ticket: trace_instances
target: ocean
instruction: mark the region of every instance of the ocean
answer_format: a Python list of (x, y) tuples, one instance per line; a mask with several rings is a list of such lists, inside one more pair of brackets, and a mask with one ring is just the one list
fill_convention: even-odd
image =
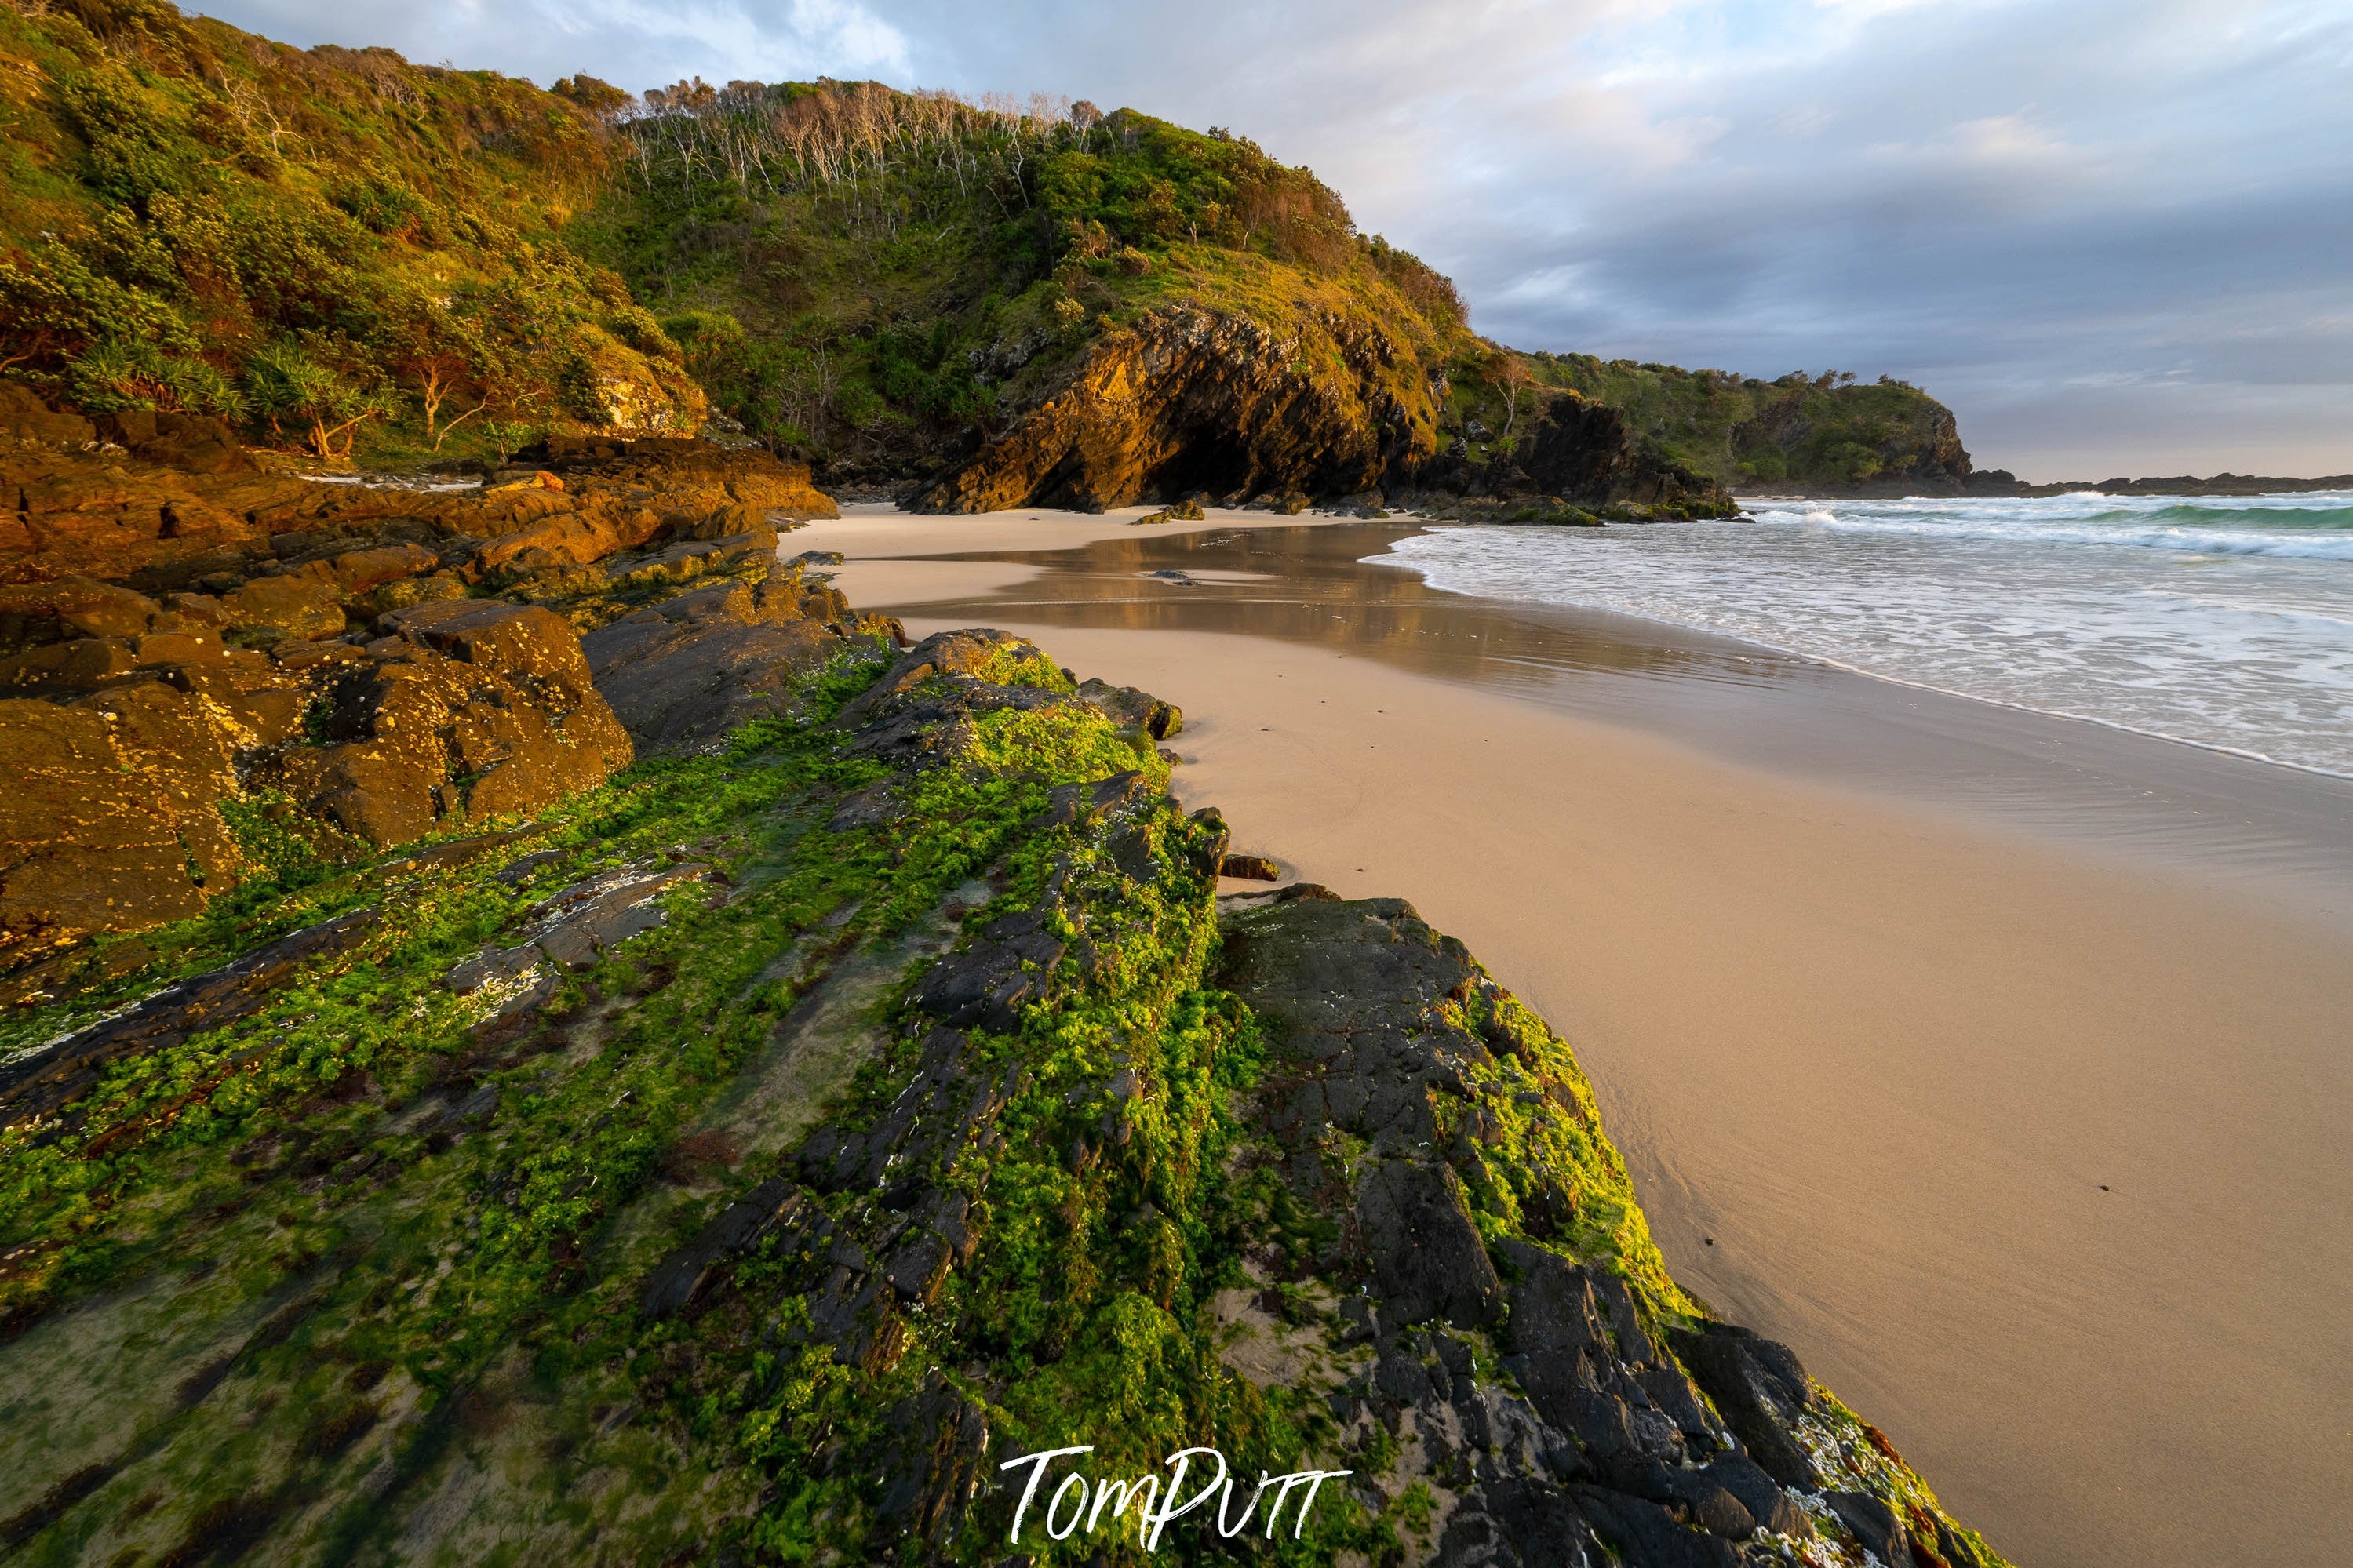
[(1594, 607), (1704, 629), (1897, 681), (2330, 773), (2353, 777), (2353, 493), (2327, 492), (2240, 498), (2069, 495), (2050, 498), (1748, 501), (1749, 521), (1583, 529), (1448, 524), (1398, 542), (1377, 562), (1411, 568), (1436, 588), (1493, 598)]

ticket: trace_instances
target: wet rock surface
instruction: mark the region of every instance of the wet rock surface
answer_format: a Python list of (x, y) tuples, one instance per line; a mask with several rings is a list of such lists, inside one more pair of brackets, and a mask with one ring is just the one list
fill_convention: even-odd
[(284, 937), (218, 970), (169, 984), (121, 1014), (0, 1065), (0, 1116), (9, 1127), (42, 1119), (88, 1089), (106, 1065), (121, 1057), (175, 1043), (200, 1030), (222, 1026), (253, 1012), (305, 965), (345, 952), (364, 940), (378, 921), (373, 909), (354, 911)]
[(850, 637), (894, 636), (896, 624), (856, 614), (837, 591), (781, 572), (754, 584), (732, 578), (692, 589), (598, 627), (581, 640), (596, 684), (640, 748), (649, 752), (689, 747), (716, 739), (754, 718), (782, 711), (795, 680), (824, 666)]
[(1134, 687), (1114, 687), (1100, 679), (1091, 679), (1079, 684), (1076, 695), (1119, 723), (1139, 729), (1155, 741), (1165, 740), (1182, 731), (1181, 710)]
[[(1214, 808), (1185, 814), (1145, 765), (1029, 783), (994, 828), (975, 811), (1002, 783), (973, 769), (1008, 726), (1083, 738), (1089, 758), (1143, 756), (1149, 694), (1074, 683), (1029, 643), (988, 629), (940, 635), (892, 656), (869, 643), (867, 690), (808, 730), (810, 790), (691, 843), (577, 867), (595, 846), (525, 828), (419, 848), (376, 869), (399, 892), (168, 989), (7, 1066), (0, 1091), (8, 1123), (70, 1145), (106, 1073), (213, 1038), (200, 1074), (100, 1135), (145, 1137), (302, 1034), (304, 1013), (239, 1034), (385, 942), (435, 877), (465, 876), (497, 934), (434, 960), (413, 1000), (374, 970), (364, 1016), (461, 1018), (471, 1041), (379, 1105), (366, 1072), (295, 1073), (301, 1103), (238, 1144), (232, 1167), (272, 1195), (244, 1234), (276, 1237), (311, 1200), (433, 1247), (397, 1264), (406, 1240), (287, 1262), (293, 1278), (227, 1321), (200, 1266), (158, 1298), (194, 1328), (156, 1396), (173, 1405), (166, 1452), (245, 1439), (248, 1399), (287, 1400), (324, 1354), (339, 1392), (309, 1405), (311, 1485), (446, 1544), (459, 1538), (431, 1500), (453, 1484), (501, 1498), (505, 1537), (578, 1557), (638, 1527), (541, 1505), (603, 1475), (649, 1512), (662, 1557), (735, 1534), (777, 1474), (817, 1497), (862, 1561), (997, 1562), (1010, 1521), (1004, 1461), (1067, 1432), (1116, 1444), (1120, 1386), (1217, 1409), (1314, 1411), (1316, 1424), (1250, 1462), (1346, 1469), (1322, 1504), (1388, 1561), (1450, 1563), (1829, 1564), (1973, 1568), (1983, 1560), (1873, 1434), (1817, 1389), (1787, 1349), (1706, 1318), (1665, 1279), (1567, 1047), (1400, 900), (1344, 900), (1311, 883), (1219, 900), (1231, 835)], [(381, 647), (311, 644), (324, 683), (383, 681), (406, 659), (574, 692), (586, 663), (564, 614), (499, 600), (427, 602), (382, 617)], [(143, 1474), (137, 1452), (37, 1465), (21, 1531), (149, 1529), (105, 1484), (58, 1489), (90, 1464)], [(477, 1369), (440, 1404), (363, 1345), (448, 1274), (454, 1292), (409, 1354)], [(811, 889), (846, 866), (926, 879), (921, 941), (881, 921), (886, 882), (834, 905)], [(463, 1272), (522, 1225), (541, 1226), (543, 1284), (499, 1307), (512, 1275)], [(647, 605), (670, 629), (764, 585), (724, 580)], [(496, 1369), (603, 1345), (528, 1398)], [(765, 1434), (753, 1458), (708, 1436), (732, 1399)], [(490, 1448), (401, 1447), (438, 1421), (464, 1421)], [(761, 1079), (758, 1120), (725, 1112), (735, 1077)], [(300, 1516), (268, 1515), (255, 1540), (301, 1541)], [(0, 1255), (0, 1287), (47, 1256), (37, 1247)], [(1219, 1053), (1250, 1042), (1252, 1066), (1228, 1079)], [(776, 928), (730, 923), (761, 907), (791, 911)], [(46, 1348), (72, 1318), (17, 1329)], [(197, 1511), (164, 1533), (171, 1550), (210, 1518)], [(511, 1350), (464, 1348), (495, 1322)], [(793, 1135), (739, 1143), (781, 1115)], [(94, 600), (74, 614), (149, 613)]]

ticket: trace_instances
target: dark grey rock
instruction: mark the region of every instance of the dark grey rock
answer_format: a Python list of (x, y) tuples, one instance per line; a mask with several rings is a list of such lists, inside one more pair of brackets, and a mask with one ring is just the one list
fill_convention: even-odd
[(1511, 1357), (1504, 1364), (1526, 1393), (1533, 1406), (1546, 1423), (1575, 1437), (1589, 1460), (1606, 1461), (1635, 1456), (1641, 1450), (1624, 1402), (1603, 1388), (1591, 1361), (1579, 1352), (1556, 1350)]
[(1485, 1327), (1501, 1318), (1504, 1294), (1451, 1168), (1391, 1159), (1376, 1167), (1360, 1186), (1355, 1217), (1371, 1262), (1384, 1316), (1404, 1325), (1440, 1317), (1459, 1328)]
[(1373, 1374), (1374, 1386), (1382, 1394), (1402, 1405), (1417, 1405), (1430, 1394), (1430, 1387), (1428, 1374), (1419, 1356), (1402, 1349), (1393, 1349), (1382, 1356), (1377, 1363)]
[(1719, 1536), (1681, 1524), (1666, 1508), (1641, 1499), (1585, 1484), (1574, 1484), (1568, 1489), (1577, 1505), (1589, 1521), (1592, 1529), (1616, 1553), (1626, 1568), (1745, 1568), (1746, 1555)]
[(1736, 1498), (1762, 1529), (1799, 1539), (1810, 1539), (1815, 1534), (1810, 1520), (1785, 1490), (1753, 1460), (1745, 1456), (1732, 1455), (1718, 1458), (1705, 1468), (1705, 1474)]
[(1010, 1033), (1018, 1028), (1022, 1009), (1044, 994), (1067, 945), (1047, 929), (1043, 915), (1034, 910), (1004, 916), (990, 923), (972, 947), (942, 958), (924, 976), (911, 999), (912, 1005), (952, 1027)]
[(520, 857), (493, 875), (492, 880), (509, 888), (519, 888), (537, 870), (551, 862), (562, 859), (567, 851), (549, 849), (535, 851)]
[[(1822, 1485), (1812, 1462), (1788, 1429), (1810, 1405), (1812, 1395), (1795, 1357), (1783, 1347), (1730, 1325), (1712, 1324), (1698, 1331), (1675, 1331), (1670, 1337), (1676, 1353), (1754, 1458), (1777, 1482), (1811, 1491)], [(1757, 1346), (1770, 1347), (1761, 1357)]]
[(894, 1405), (884, 1420), (885, 1458), (879, 1468), (882, 1479), (876, 1517), (886, 1539), (913, 1537), (935, 1546), (951, 1536), (985, 1473), (982, 1463), (990, 1445), (986, 1409), (960, 1394), (934, 1370), (928, 1373), (923, 1390)]
[(1596, 1298), (1605, 1310), (1622, 1359), (1633, 1365), (1649, 1365), (1659, 1360), (1659, 1352), (1641, 1326), (1631, 1295), (1622, 1279), (1607, 1269), (1598, 1268), (1588, 1271), (1591, 1287)]
[(647, 1318), (659, 1320), (688, 1309), (705, 1292), (723, 1263), (748, 1248), (781, 1219), (791, 1214), (802, 1201), (783, 1178), (771, 1178), (714, 1215), (691, 1241), (665, 1258), (651, 1273), (640, 1297), (640, 1310)]
[(1715, 1430), (1689, 1379), (1680, 1368), (1671, 1364), (1637, 1371), (1632, 1379), (1664, 1416), (1672, 1421), (1688, 1444), (1704, 1447), (1715, 1447)]
[(1945, 1560), (1949, 1568), (1986, 1568), (1987, 1558), (1943, 1520), (1939, 1518), (1936, 1521), (1938, 1552)]
[(1055, 826), (1076, 827), (1094, 823), (1119, 808), (1144, 804), (1158, 794), (1141, 770), (1128, 770), (1089, 783), (1075, 783), (1056, 786), (1050, 794), (1045, 820)]
[(904, 1244), (892, 1256), (883, 1271), (902, 1300), (928, 1306), (935, 1300), (948, 1274), (952, 1255), (949, 1244), (938, 1235), (927, 1232)]
[(795, 680), (824, 666), (862, 626), (833, 595), (807, 596), (787, 580), (750, 586), (730, 580), (694, 590), (586, 633), (580, 641), (595, 683), (642, 754), (711, 742), (753, 719), (786, 710)]
[(1902, 1521), (1885, 1501), (1864, 1491), (1833, 1491), (1825, 1493), (1824, 1500), (1862, 1544), (1891, 1568), (1910, 1568), (1912, 1554), (1909, 1535)]
[(1606, 1348), (1599, 1308), (1588, 1271), (1551, 1250), (1515, 1238), (1504, 1240), (1498, 1248), (1521, 1278), (1511, 1289), (1508, 1342), (1514, 1350), (1529, 1354), (1548, 1351), (1583, 1351), (1597, 1353)]

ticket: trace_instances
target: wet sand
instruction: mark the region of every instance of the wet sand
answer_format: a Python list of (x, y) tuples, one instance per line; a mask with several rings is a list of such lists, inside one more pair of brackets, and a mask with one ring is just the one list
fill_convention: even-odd
[(1544, 1012), (1579, 1048), (1677, 1276), (1721, 1310), (1794, 1344), (1818, 1375), (1887, 1431), (1964, 1517), (2027, 1564), (2308, 1564), (2353, 1561), (2339, 1501), (2353, 1464), (2353, 1382), (2337, 1364), (2353, 1273), (2353, 788), (2253, 763), (1906, 689), (1672, 629), (1428, 594), (1407, 574), (1354, 564), (1397, 531), (1351, 523), (1302, 532), (1261, 514), (1147, 535), (1118, 519), (850, 517), (793, 534), (787, 548), (843, 549), (852, 600), (903, 615), (912, 632), (987, 623), (1032, 635), (1071, 668), (1147, 688), (1186, 708), (1176, 788), (1235, 822), (1239, 844), (1347, 894), (1403, 893)]

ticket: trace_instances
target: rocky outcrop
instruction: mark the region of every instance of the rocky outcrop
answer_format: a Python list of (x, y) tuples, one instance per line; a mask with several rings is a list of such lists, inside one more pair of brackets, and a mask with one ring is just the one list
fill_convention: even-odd
[(1077, 696), (1123, 726), (1134, 727), (1156, 742), (1180, 733), (1183, 722), (1180, 709), (1134, 687), (1116, 687), (1098, 679), (1089, 679), (1077, 686)]
[[(0, 1532), (29, 1551), (197, 1561), (234, 1519), (252, 1555), (306, 1561), (341, 1520), (427, 1553), (470, 1550), (483, 1520), (510, 1553), (563, 1561), (664, 1562), (737, 1552), (944, 1563), (1004, 1561), (1026, 1452), (1085, 1441), (1093, 1479), (1157, 1474), (1170, 1448), (1216, 1443), (1241, 1478), (1227, 1514), (1268, 1512), (1249, 1475), (1322, 1470), (1313, 1555), (1415, 1563), (1981, 1568), (1997, 1561), (1786, 1348), (1713, 1319), (1668, 1279), (1568, 1047), (1409, 905), (1296, 886), (1219, 900), (1231, 836), (1217, 812), (1183, 813), (1149, 744), (1149, 695), (1072, 679), (1020, 638), (976, 629), (939, 635), (894, 657), (845, 641), (837, 676), (730, 747), (606, 802), (596, 835), (513, 830), (398, 856), (301, 890), (302, 928), (95, 1020), (83, 1012), (0, 1066), (0, 1118), (34, 1150), (0, 1254), (0, 1361), (18, 1405), (0, 1486)], [(399, 612), (383, 648), (324, 640), (276, 656), (355, 674), (414, 657), (553, 684), (575, 674), (551, 611), (479, 600)], [(1093, 1508), (1069, 1551), (1122, 1552), (1134, 1512)], [(1184, 1562), (1215, 1553), (1210, 1509), (1161, 1543)], [(709, 582), (649, 605), (671, 605), (759, 585)], [(1049, 1482), (1012, 1547), (1036, 1550)]]
[(321, 674), (311, 722), (322, 743), (286, 749), (256, 773), (257, 782), (283, 790), (302, 807), (358, 839), (378, 847), (404, 844), (432, 831), (537, 809), (600, 781), (633, 758), (631, 741), (594, 684), (577, 634), (566, 621), (545, 609), (463, 599), (420, 605), (381, 618), (390, 635), (310, 667)]
[(693, 747), (720, 738), (752, 719), (781, 713), (791, 700), (794, 683), (821, 668), (843, 648), (847, 637), (902, 636), (889, 618), (858, 616), (838, 591), (779, 571), (754, 584), (732, 577), (687, 591), (607, 624), (585, 636), (582, 645), (596, 684), (644, 752)]
[(22, 383), (0, 379), (0, 438), (17, 446), (79, 447), (97, 439), (97, 432), (90, 421), (75, 413), (56, 411)]
[(1293, 490), (1330, 496), (1367, 489), (1391, 468), (1414, 466), (1435, 451), (1433, 415), (1409, 353), (1377, 326), (1327, 311), (1277, 331), (1248, 317), (1177, 305), (1103, 337), (1075, 362), (1062, 383), (909, 502), (921, 512), (976, 512), (1020, 507), (1110, 508), (1149, 497), (1182, 498), (1199, 492), (1237, 499)]
[(386, 619), (387, 634), (360, 647), (342, 641), (289, 646), (275, 656), (227, 647), (205, 630), (134, 631), (174, 617), (142, 596), (80, 581), (16, 592), (24, 627), (134, 633), (35, 644), (8, 661), (28, 696), (0, 701), (0, 760), (19, 782), (0, 807), (0, 965), (14, 966), (100, 933), (138, 931), (195, 915), (250, 868), (222, 808), (282, 792), (301, 816), (379, 847), (495, 816), (532, 811), (602, 780), (633, 755), (629, 739), (597, 692), (570, 623), (546, 610), (483, 600), (429, 603)]
[(206, 573), (238, 570), (267, 549), (267, 534), (248, 514), (292, 494), (293, 482), (266, 475), (192, 476), (124, 458), (29, 448), (0, 458), (0, 495), (14, 502), (13, 512), (0, 514), (0, 583), (24, 583), (76, 574), (130, 583), (152, 590), (188, 587)]
[(1868, 387), (1827, 388), (1799, 377), (1751, 417), (1732, 426), (1728, 443), (1757, 469), (1758, 458), (1766, 458), (1757, 484), (1766, 489), (1777, 484), (1829, 492), (1903, 493), (1908, 489), (1948, 492), (1970, 486), (1972, 461), (1959, 437), (1957, 418), (1949, 409), (1906, 388), (1899, 410), (1873, 418), (1858, 418), (1839, 409), (1837, 398), (1871, 397), (1882, 389)]
[[(1534, 413), (1510, 453), (1475, 459), (1462, 441), (1440, 452), (1430, 385), (1413, 354), (1377, 326), (1327, 311), (1279, 332), (1249, 317), (1176, 305), (1105, 336), (1079, 357), (1060, 384), (908, 501), (916, 511), (966, 512), (1035, 506), (1101, 510), (1149, 498), (1217, 497), (1229, 503), (1377, 496), (1382, 489), (1406, 500), (1548, 496), (1587, 505), (1721, 506), (1722, 489), (1641, 440), (1619, 410), (1567, 393), (1552, 396)], [(1147, 523), (1183, 514), (1174, 510), (1138, 520)]]
[(292, 712), (241, 713), (160, 679), (146, 678), (62, 703), (17, 698), (0, 701), (0, 766), (11, 782), (0, 795), (0, 966), (13, 967), (100, 933), (140, 930), (198, 914), (210, 896), (237, 883), (247, 863), (216, 805), (237, 788), (235, 761), (241, 743), (263, 743), (292, 728)]
[[(0, 967), (17, 967), (99, 934), (138, 931), (194, 916), (250, 869), (223, 810), (285, 798), (292, 829), (336, 854), (539, 809), (607, 777), (637, 752), (700, 742), (784, 703), (791, 685), (858, 637), (895, 635), (894, 624), (853, 614), (837, 593), (774, 563), (778, 527), (833, 510), (798, 465), (687, 440), (557, 443), (542, 468), (473, 490), (318, 484), (200, 454), (218, 433), (199, 421), (109, 415), (100, 433), (136, 455), (29, 443), (0, 458), (16, 491), (15, 534), (0, 534), (1, 754), (25, 781), (0, 816)], [(602, 677), (628, 713), (626, 724), (596, 686)], [(582, 628), (597, 637), (595, 666), (581, 652)]]
[(260, 467), (223, 421), (208, 416), (170, 411), (126, 410), (101, 416), (96, 423), (100, 439), (123, 447), (134, 458), (156, 466), (195, 474), (248, 474), (260, 471)]
[(1635, 434), (1622, 410), (1568, 393), (1552, 397), (1532, 415), (1511, 453), (1476, 461), (1460, 440), (1444, 454), (1396, 478), (1388, 498), (1397, 504), (1448, 506), (1470, 498), (1552, 497), (1584, 507), (1717, 505), (1725, 496), (1715, 482), (1665, 457)]
[[(1315, 888), (1230, 899), (1223, 981), (1274, 1027), (1282, 1053), (1259, 1098), (1261, 1125), (1284, 1155), (1277, 1169), (1305, 1208), (1351, 1216), (1324, 1271), (1357, 1354), (1336, 1364), (1345, 1382), (1331, 1404), (1345, 1432), (1405, 1444), (1389, 1488), (1419, 1479), (1439, 1500), (1423, 1559), (1450, 1567), (1590, 1563), (1729, 1568), (1788, 1561), (1790, 1547), (1813, 1542), (1811, 1561), (1852, 1562), (1858, 1547), (1893, 1568), (1978, 1568), (1991, 1559), (1926, 1500), (1882, 1437), (1820, 1393), (1788, 1348), (1694, 1313), (1679, 1327), (1658, 1293), (1630, 1289), (1651, 1268), (1638, 1248), (1579, 1231), (1572, 1216), (1590, 1195), (1556, 1183), (1568, 1167), (1531, 1138), (1549, 1121), (1577, 1139), (1599, 1140), (1590, 1099), (1563, 1050), (1467, 953), (1397, 900), (1339, 900)], [(1514, 1187), (1525, 1234), (1500, 1236), (1475, 1221), (1465, 1194), (1493, 1192), (1500, 1180)], [(1367, 1152), (1345, 1163), (1330, 1159), (1335, 1131)]]

